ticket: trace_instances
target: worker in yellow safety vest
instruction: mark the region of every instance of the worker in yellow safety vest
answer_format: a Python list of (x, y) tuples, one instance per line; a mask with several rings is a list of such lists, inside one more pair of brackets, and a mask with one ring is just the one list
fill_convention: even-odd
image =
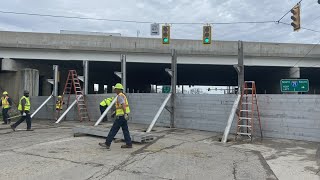
[(30, 115), (31, 104), (29, 96), (29, 91), (25, 90), (24, 92), (24, 96), (22, 96), (19, 102), (18, 108), (19, 112), (20, 110), (21, 116), (20, 120), (15, 123), (16, 124), (11, 125), (11, 129), (12, 128), (14, 132), (16, 128), (19, 124), (20, 124), (25, 120), (26, 120), (27, 126), (27, 131), (32, 131), (31, 126), (31, 113)]
[(62, 98), (62, 96), (58, 96), (58, 98), (56, 102), (56, 111), (63, 110), (63, 103), (64, 105)]
[(0, 102), (0, 106), (2, 106), (2, 110), (3, 122), (2, 124), (10, 124), (11, 120), (10, 122), (10, 117), (8, 113), (9, 109), (10, 110), (12, 106), (12, 101), (10, 97), (9, 96), (7, 91), (4, 91), (3, 93), (3, 97), (2, 97)]
[(121, 146), (121, 148), (132, 148), (132, 143), (128, 126), (127, 122), (129, 119), (129, 115), (130, 111), (129, 104), (127, 98), (125, 94), (123, 94), (123, 86), (119, 83), (115, 85), (115, 91), (117, 95), (116, 104), (116, 120), (115, 120), (111, 129), (104, 143), (99, 143), (99, 145), (108, 149), (110, 149), (110, 146), (112, 141), (121, 127), (123, 132), (124, 137), (126, 144)]
[(64, 110), (63, 109), (63, 105), (64, 103), (62, 97), (63, 96), (58, 96), (58, 99), (57, 99), (55, 107), (56, 107), (56, 118), (57, 120), (60, 113), (60, 111)]
[[(107, 108), (109, 105), (110, 107), (110, 105), (114, 99), (114, 97), (110, 97), (112, 98), (107, 98), (100, 102), (100, 107), (99, 105), (101, 116)], [(107, 116), (105, 116), (104, 121), (107, 121)]]

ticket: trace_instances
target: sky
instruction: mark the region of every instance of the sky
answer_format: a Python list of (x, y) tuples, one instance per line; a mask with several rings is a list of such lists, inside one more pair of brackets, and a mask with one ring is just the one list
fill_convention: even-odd
[[(0, 11), (7, 11), (56, 15), (111, 19), (143, 21), (162, 23), (187, 22), (205, 23), (212, 22), (260, 21), (277, 21), (296, 4), (300, 0), (89, 0), (1, 0)], [(150, 24), (128, 23), (89, 20), (69, 19), (6, 14), (0, 13), (0, 30), (11, 31), (45, 32), (58, 33), (62, 30), (99, 32), (112, 33), (121, 33), (122, 36), (136, 37), (139, 31), (139, 37), (153, 37), (158, 38), (161, 36), (150, 36)], [(213, 25), (213, 40), (237, 41), (237, 40), (261, 42), (304, 43), (318, 43), (320, 39), (320, 33), (304, 30), (298, 32), (294, 32), (291, 26), (273, 23), (268, 24), (247, 24), (225, 25)], [(320, 5), (317, 0), (302, 0), (301, 21), (303, 27), (320, 31)], [(185, 25), (177, 24), (172, 24), (171, 31), (171, 38), (178, 39), (202, 39), (202, 24)], [(282, 21), (291, 24), (290, 12)]]

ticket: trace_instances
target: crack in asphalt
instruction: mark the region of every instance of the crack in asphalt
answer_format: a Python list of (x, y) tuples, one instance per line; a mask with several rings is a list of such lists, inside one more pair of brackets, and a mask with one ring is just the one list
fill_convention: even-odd
[(135, 157), (131, 155), (119, 164), (113, 167), (105, 173), (102, 174), (96, 177), (97, 178), (100, 180), (105, 177), (106, 177), (115, 171), (121, 169), (119, 168), (125, 167), (125, 166), (127, 162), (128, 161), (129, 161)]
[(233, 170), (232, 175), (233, 173), (234, 180), (237, 180), (236, 174), (237, 172), (237, 164), (234, 160), (233, 165)]
[(145, 152), (145, 148), (146, 149), (157, 142), (161, 139), (165, 137), (167, 135), (163, 135), (159, 137), (155, 140), (151, 142), (137, 150), (131, 153), (131, 155), (135, 155), (140, 154)]
[[(145, 149), (146, 149), (157, 142), (158, 141), (166, 136), (167, 135), (164, 135), (159, 137), (151, 143), (150, 143), (135, 151), (130, 154), (131, 155), (119, 164), (115, 166), (111, 169), (105, 173), (102, 174), (97, 177), (99, 180), (106, 177), (112, 173), (117, 170), (124, 171), (124, 168), (138, 161), (142, 161), (144, 159), (148, 156), (168, 149), (173, 149), (187, 142), (183, 142), (179, 144), (163, 148), (153, 152), (145, 151)], [(146, 153), (146, 152), (148, 153), (143, 156), (140, 156), (143, 158), (137, 158), (137, 155), (144, 153)], [(93, 178), (92, 176), (91, 178)]]
[(38, 154), (34, 154), (25, 152), (20, 152), (12, 150), (12, 152), (16, 153), (17, 154), (26, 155), (38, 157), (49, 159), (58, 160), (74, 163), (75, 164), (86, 165), (94, 167), (100, 167), (105, 165), (103, 164), (91, 162), (82, 162), (70, 160), (63, 158), (52, 157), (44, 156)]
[(121, 171), (128, 172), (134, 174), (141, 174), (147, 176), (151, 178), (157, 178), (165, 180), (173, 180), (170, 178), (166, 178), (158, 176), (151, 175), (145, 172), (130, 171), (125, 170), (121, 170)]
[[(29, 145), (26, 145), (21, 147), (17, 147), (6, 149), (0, 150), (0, 153), (5, 152), (11, 152), (15, 150), (24, 149), (24, 148), (37, 145), (48, 142), (48, 140), (45, 141), (42, 141), (38, 143)], [(53, 142), (59, 140), (65, 139), (69, 137), (61, 137), (63, 138), (52, 139), (54, 140), (49, 140), (49, 141)], [(24, 137), (28, 137), (30, 136), (26, 136)]]
[(94, 173), (88, 178), (85, 180), (89, 180), (102, 171), (104, 171), (102, 170), (106, 167), (102, 167), (101, 169)]

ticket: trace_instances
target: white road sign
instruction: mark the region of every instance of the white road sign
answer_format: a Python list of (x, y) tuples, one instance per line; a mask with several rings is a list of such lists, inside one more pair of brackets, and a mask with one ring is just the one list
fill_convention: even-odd
[(159, 35), (159, 31), (160, 27), (158, 23), (153, 23), (155, 24), (151, 24), (151, 35)]

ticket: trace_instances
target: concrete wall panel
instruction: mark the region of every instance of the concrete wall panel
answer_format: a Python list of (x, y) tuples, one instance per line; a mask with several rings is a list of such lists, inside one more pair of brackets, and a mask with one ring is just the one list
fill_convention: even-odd
[[(320, 95), (259, 95), (258, 98), (264, 137), (283, 138), (301, 140), (316, 141), (320, 142)], [(223, 132), (226, 126), (228, 117), (235, 99), (237, 95), (191, 95), (177, 94), (175, 124), (177, 128), (195, 129), (218, 132)], [(131, 123), (139, 123), (148, 126), (151, 122), (153, 118), (167, 94), (127, 94), (132, 111), (131, 116)], [(108, 94), (106, 95), (88, 95), (87, 100), (91, 119), (95, 121), (99, 118), (100, 114), (98, 107), (101, 100), (112, 95)], [(164, 110), (160, 116), (156, 126), (169, 126), (170, 122), (170, 115), (168, 111)], [(47, 119), (53, 112), (52, 101), (50, 105), (45, 106), (36, 117), (43, 119)], [(46, 97), (33, 97), (32, 100), (33, 105), (38, 105), (46, 99)], [(76, 108), (68, 116), (67, 120), (73, 120), (76, 113)], [(236, 129), (236, 123), (237, 119), (235, 118), (231, 128), (231, 133), (235, 133)], [(254, 121), (255, 127), (255, 134), (260, 134), (257, 121)]]

